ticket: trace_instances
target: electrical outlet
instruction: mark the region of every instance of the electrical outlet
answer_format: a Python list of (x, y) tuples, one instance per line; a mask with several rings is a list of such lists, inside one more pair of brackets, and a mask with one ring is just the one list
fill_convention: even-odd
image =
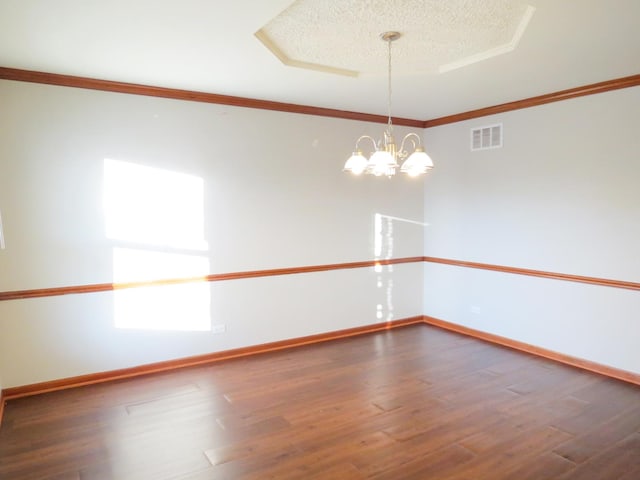
[(226, 325), (224, 324), (215, 324), (217, 325), (212, 325), (211, 331), (215, 334), (218, 333), (222, 333), (226, 332)]
[(471, 313), (476, 314), (476, 315), (481, 313), (481, 307), (476, 305), (472, 305), (470, 308)]

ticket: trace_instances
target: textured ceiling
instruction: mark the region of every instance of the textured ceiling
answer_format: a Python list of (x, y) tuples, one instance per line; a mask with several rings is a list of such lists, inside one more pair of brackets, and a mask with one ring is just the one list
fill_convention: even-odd
[(264, 26), (256, 34), (285, 64), (347, 75), (384, 72), (387, 68), (386, 54), (388, 46), (378, 38), (386, 30), (396, 30), (402, 34), (402, 40), (393, 43), (393, 71), (400, 73), (420, 73), (446, 71), (513, 50), (524, 31), (535, 9), (526, 3), (512, 0), (476, 0), (454, 1), (430, 0), (344, 0), (337, 2), (322, 0), (298, 0)]
[[(384, 31), (395, 30), (405, 33), (393, 46), (393, 116), (425, 120), (640, 73), (640, 0), (316, 0), (320, 13), (294, 13), (299, 3), (287, 0), (0, 0), (0, 66), (164, 87), (385, 115), (387, 110), (386, 46), (377, 36)], [(275, 28), (278, 22), (292, 22), (286, 35), (297, 40), (283, 43), (282, 49), (304, 49), (303, 60), (366, 73), (354, 77), (285, 65), (255, 35), (262, 29)], [(325, 14), (339, 17), (341, 28), (326, 20)], [(525, 17), (527, 4), (535, 9), (527, 24)], [(0, 116), (2, 111), (2, 85), (0, 81)], [(495, 55), (513, 45), (511, 52)], [(286, 54), (295, 57), (295, 50)]]

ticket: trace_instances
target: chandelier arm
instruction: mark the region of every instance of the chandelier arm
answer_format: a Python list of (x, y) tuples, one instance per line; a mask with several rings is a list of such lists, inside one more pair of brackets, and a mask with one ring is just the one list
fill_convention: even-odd
[[(406, 157), (406, 152), (404, 148), (405, 143), (408, 139), (412, 142), (414, 151), (416, 147), (421, 147), (421, 139), (419, 135), (414, 132), (410, 132), (412, 133), (407, 134), (403, 139), (400, 146), (399, 152), (404, 152)], [(417, 142), (413, 140), (417, 138)]]
[(358, 150), (359, 144), (361, 140), (366, 139), (370, 140), (372, 142), (374, 149), (374, 151), (378, 151), (378, 147), (374, 138), (368, 135), (363, 135), (357, 139), (355, 146), (356, 150)]

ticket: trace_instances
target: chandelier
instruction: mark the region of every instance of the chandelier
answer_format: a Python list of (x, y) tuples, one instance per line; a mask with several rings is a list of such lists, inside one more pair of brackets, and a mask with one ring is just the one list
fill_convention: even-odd
[[(380, 38), (388, 43), (388, 96), (387, 100), (388, 114), (387, 128), (384, 132), (383, 137), (378, 142), (370, 136), (364, 135), (357, 139), (354, 152), (345, 164), (343, 170), (358, 175), (364, 173), (379, 176), (386, 176), (390, 177), (396, 174), (396, 169), (400, 167), (400, 171), (414, 177), (424, 173), (433, 167), (433, 162), (422, 147), (420, 136), (415, 133), (409, 133), (402, 140), (398, 149), (393, 134), (393, 128), (391, 116), (391, 43), (401, 37), (400, 32), (390, 31), (381, 34)], [(366, 140), (371, 141), (374, 150), (368, 160), (364, 155), (359, 143)], [(401, 167), (398, 162), (403, 162)]]

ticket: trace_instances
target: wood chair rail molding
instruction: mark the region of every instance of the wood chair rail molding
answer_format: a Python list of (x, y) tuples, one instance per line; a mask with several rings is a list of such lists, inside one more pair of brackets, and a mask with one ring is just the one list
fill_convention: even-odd
[(461, 267), (479, 269), (521, 275), (540, 277), (544, 278), (590, 284), (594, 285), (634, 290), (640, 290), (640, 283), (620, 280), (591, 277), (560, 273), (513, 267), (450, 259), (426, 256), (423, 260), (428, 263), (436, 263)]
[[(387, 123), (387, 116), (302, 105), (278, 102), (209, 93), (175, 89), (82, 77), (4, 67), (0, 67), (0, 79), (87, 89), (200, 102), (312, 115), (378, 123)], [(640, 85), (640, 74), (605, 81), (493, 106), (427, 120), (421, 120), (393, 117), (393, 123), (398, 125), (421, 128), (428, 128), (545, 104)]]
[(74, 294), (83, 294), (110, 291), (131, 288), (201, 282), (212, 282), (264, 277), (349, 269), (419, 262), (435, 263), (468, 268), (472, 268), (506, 273), (524, 275), (610, 287), (634, 290), (640, 290), (640, 283), (620, 280), (599, 278), (505, 266), (426, 256), (428, 257), (409, 257), (393, 259), (387, 259), (296, 267), (223, 273), (197, 277), (170, 278), (151, 281), (124, 283), (105, 283), (0, 292), (0, 301), (47, 297)]
[(211, 274), (206, 276), (160, 279), (156, 280), (125, 283), (106, 283), (23, 290), (0, 292), (0, 301), (57, 296), (64, 295), (101, 292), (141, 287), (203, 282), (212, 282), (285, 275), (362, 268), (410, 263), (418, 263), (423, 261), (423, 257), (404, 257), (404, 258), (372, 260), (334, 264), (329, 264), (295, 267)]

